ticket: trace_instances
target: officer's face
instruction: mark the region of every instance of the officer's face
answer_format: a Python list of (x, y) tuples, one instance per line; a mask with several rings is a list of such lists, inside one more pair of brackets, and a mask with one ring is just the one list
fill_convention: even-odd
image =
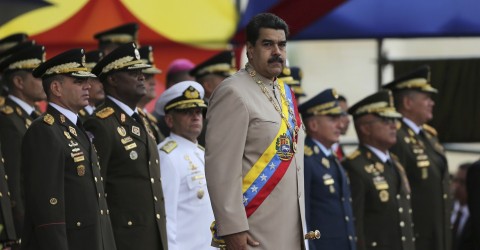
[(197, 142), (197, 139), (202, 130), (203, 122), (202, 108), (190, 108), (192, 109), (176, 110), (171, 111), (165, 116), (165, 120), (171, 131), (193, 142)]
[(90, 86), (88, 78), (77, 78), (66, 76), (60, 81), (56, 81), (52, 82), (51, 86), (52, 94), (58, 98), (55, 98), (60, 106), (62, 106), (76, 113), (81, 109), (89, 104), (89, 92)]
[(309, 136), (319, 141), (324, 147), (330, 148), (334, 143), (338, 142), (340, 137), (343, 126), (341, 116), (318, 115), (320, 116), (315, 116), (308, 118), (307, 123), (308, 128), (309, 132)]
[(433, 111), (434, 102), (431, 98), (431, 94), (417, 91), (410, 93), (407, 97), (408, 106), (410, 109), (412, 117), (410, 119), (420, 125), (426, 123), (432, 119), (433, 115), (432, 111)]
[(91, 87), (89, 90), (89, 95), (90, 97), (89, 102), (90, 104), (95, 106), (99, 104), (105, 99), (105, 95), (103, 87), (103, 84), (96, 78), (91, 78), (89, 81)]
[(144, 73), (143, 75), (142, 70), (138, 69), (140, 70), (121, 71), (114, 73), (111, 77), (112, 82), (111, 83), (115, 88), (116, 92), (121, 100), (122, 101), (134, 99), (138, 100), (146, 94), (146, 90), (144, 82), (145, 80)]
[(155, 78), (153, 74), (143, 74), (145, 75), (145, 79), (144, 83), (146, 90), (146, 94), (144, 98), (147, 98), (149, 102), (150, 101), (156, 98), (156, 82)]
[(384, 151), (388, 150), (392, 146), (396, 143), (396, 134), (397, 130), (396, 127), (397, 119), (383, 118), (370, 114), (364, 116), (358, 121), (361, 125), (362, 135), (364, 138), (364, 143)]
[(467, 170), (465, 170), (459, 169), (453, 179), (452, 186), (454, 197), (457, 200), (462, 204), (466, 204), (468, 196), (467, 195), (466, 184), (465, 186), (466, 180)]
[(259, 31), (259, 37), (255, 44), (247, 43), (247, 52), (249, 61), (255, 70), (261, 75), (272, 80), (282, 72), (286, 57), (286, 43), (287, 45), (286, 36), (284, 30), (279, 29), (279, 30), (268, 28), (261, 28)]
[(46, 95), (43, 88), (42, 84), (42, 80), (40, 78), (36, 78), (30, 73), (24, 75), (23, 80), (23, 92), (25, 97), (30, 100), (34, 102), (41, 101), (46, 99)]
[(348, 107), (347, 103), (344, 101), (339, 101), (339, 105), (341, 108), (344, 113), (345, 111), (345, 114), (341, 116), (342, 121), (343, 125), (341, 133), (343, 135), (345, 135), (348, 129), (350, 123), (350, 119), (347, 113)]

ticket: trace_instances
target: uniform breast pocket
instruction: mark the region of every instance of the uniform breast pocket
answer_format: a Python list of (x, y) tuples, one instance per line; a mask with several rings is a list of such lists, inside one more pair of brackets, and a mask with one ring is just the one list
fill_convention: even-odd
[(207, 192), (207, 189), (205, 175), (203, 172), (200, 172), (192, 174), (186, 176), (187, 180), (186, 179), (188, 190), (189, 203), (196, 205), (201, 204), (208, 202)]

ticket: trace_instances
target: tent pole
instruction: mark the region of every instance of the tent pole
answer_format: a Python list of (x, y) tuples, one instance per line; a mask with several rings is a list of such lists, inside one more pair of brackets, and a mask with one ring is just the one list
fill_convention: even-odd
[(382, 51), (383, 47), (383, 38), (378, 38), (377, 40), (376, 38), (377, 44), (377, 90), (380, 90), (383, 82), (383, 76), (382, 76), (384, 64), (384, 56)]

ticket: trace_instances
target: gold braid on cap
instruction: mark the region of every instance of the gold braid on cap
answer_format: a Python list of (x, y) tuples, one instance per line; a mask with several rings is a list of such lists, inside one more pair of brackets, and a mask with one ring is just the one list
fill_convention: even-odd
[(356, 113), (355, 111), (355, 115), (357, 115), (367, 113), (378, 113), (388, 111), (392, 111), (396, 112), (395, 108), (388, 105), (390, 104), (387, 102), (381, 101), (383, 102), (370, 103), (372, 104), (365, 105), (357, 109)]
[(421, 88), (426, 86), (427, 84), (428, 86), (428, 81), (424, 78), (415, 78), (401, 83), (396, 85), (395, 87), (396, 89), (411, 88)]
[(32, 58), (34, 59), (29, 59), (18, 61), (9, 65), (8, 68), (9, 69), (32, 69), (38, 67), (38, 65), (42, 63), (42, 61), (41, 60), (37, 58)]
[(232, 69), (231, 65), (227, 63), (222, 63), (224, 64), (219, 64), (213, 65), (206, 67), (201, 70), (199, 70), (197, 74), (199, 75), (207, 73), (224, 72), (230, 72), (234, 70), (235, 69)]
[(67, 63), (55, 66), (48, 69), (45, 73), (45, 75), (56, 74), (60, 74), (73, 72), (82, 71), (88, 71), (88, 69), (84, 67), (79, 63), (75, 62), (70, 62), (72, 63)]
[(121, 58), (114, 61), (105, 66), (102, 70), (102, 73), (106, 73), (112, 70), (117, 69), (123, 68), (132, 65), (136, 64), (140, 64), (143, 62), (140, 60), (134, 60), (135, 58), (131, 56), (128, 56)]
[(323, 112), (321, 111), (325, 111), (334, 107), (336, 103), (336, 101), (331, 101), (333, 102), (329, 102), (319, 105), (313, 107), (308, 109), (307, 112), (308, 113), (315, 114), (319, 114)]
[(110, 35), (106, 35), (101, 37), (100, 40), (103, 41), (108, 41), (116, 43), (125, 43), (132, 42), (136, 39), (132, 36), (127, 34), (114, 34)]

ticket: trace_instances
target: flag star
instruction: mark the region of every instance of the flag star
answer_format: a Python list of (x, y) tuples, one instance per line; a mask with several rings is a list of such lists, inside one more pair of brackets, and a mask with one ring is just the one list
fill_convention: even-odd
[(246, 204), (248, 202), (248, 198), (245, 196), (243, 196), (243, 203)]
[(251, 191), (255, 193), (257, 192), (258, 188), (258, 187), (254, 185), (251, 187)]
[(260, 177), (262, 181), (266, 181), (267, 177), (265, 174), (262, 174)]
[(275, 164), (273, 162), (269, 165), (270, 169), (271, 170), (275, 169)]

